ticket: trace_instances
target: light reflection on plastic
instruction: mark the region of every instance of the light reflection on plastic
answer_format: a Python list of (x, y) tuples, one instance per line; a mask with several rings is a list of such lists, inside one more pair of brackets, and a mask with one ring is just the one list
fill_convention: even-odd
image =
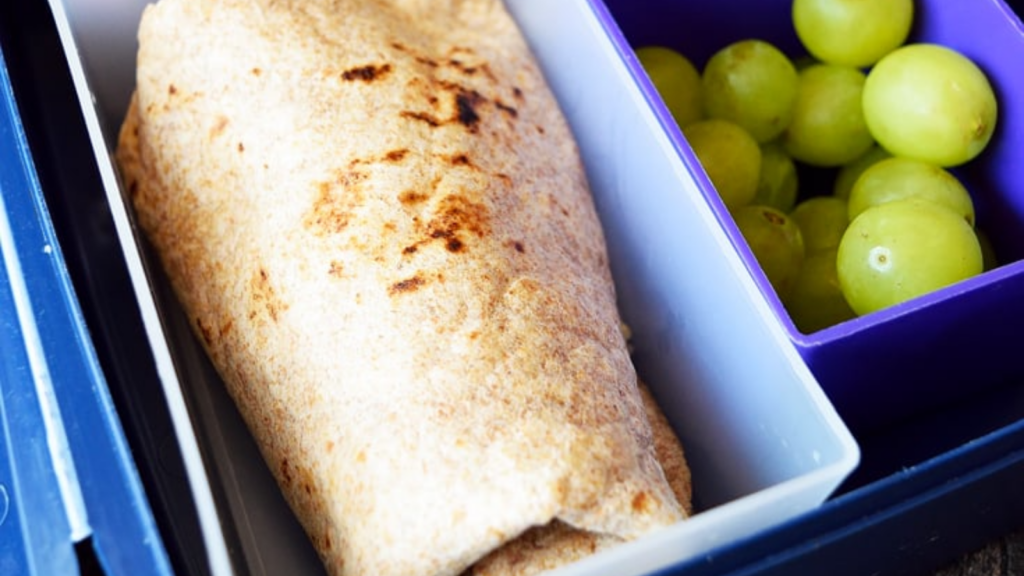
[(0, 483), (0, 526), (2, 526), (8, 514), (9, 508), (9, 498), (7, 492), (6, 486)]

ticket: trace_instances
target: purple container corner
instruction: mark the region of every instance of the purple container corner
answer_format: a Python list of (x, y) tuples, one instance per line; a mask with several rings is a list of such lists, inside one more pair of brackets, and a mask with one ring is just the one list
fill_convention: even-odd
[(683, 2), (662, 0), (594, 0), (614, 22), (613, 38), (620, 40), (629, 65), (674, 144), (792, 341), (850, 428), (856, 432), (880, 429), (910, 416), (933, 410), (988, 387), (1024, 377), (1024, 364), (1015, 357), (1024, 344), (1024, 163), (1020, 151), (1024, 149), (1024, 28), (1018, 15), (1002, 0), (951, 2), (944, 0), (918, 0), (915, 5), (915, 23), (908, 42), (932, 42), (950, 46), (974, 60), (990, 79), (1000, 105), (997, 128), (988, 147), (976, 160), (954, 170), (975, 200), (978, 226), (988, 235), (1003, 266), (971, 279), (903, 304), (806, 335), (796, 328), (750, 252), (688, 145), (635, 58), (629, 57), (632, 48), (655, 44), (677, 48), (700, 68), (715, 51), (729, 43), (746, 38), (766, 39), (796, 59), (804, 54), (791, 23), (790, 0), (721, 0), (717, 2)]

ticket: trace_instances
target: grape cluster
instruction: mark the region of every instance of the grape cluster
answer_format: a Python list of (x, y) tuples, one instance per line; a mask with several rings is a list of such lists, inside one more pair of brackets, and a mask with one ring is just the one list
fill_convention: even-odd
[[(995, 265), (989, 243), (976, 224), (972, 196), (951, 170), (976, 158), (990, 142), (997, 120), (997, 101), (986, 75), (972, 60), (952, 48), (932, 43), (907, 42), (914, 18), (913, 0), (792, 0), (792, 23), (806, 54), (794, 60), (767, 41), (751, 38), (721, 47), (700, 70), (684, 55), (664, 46), (640, 46), (635, 52), (795, 325), (806, 334), (922, 295), (966, 279)], [(801, 178), (806, 169), (831, 176), (831, 187), (803, 190)]]

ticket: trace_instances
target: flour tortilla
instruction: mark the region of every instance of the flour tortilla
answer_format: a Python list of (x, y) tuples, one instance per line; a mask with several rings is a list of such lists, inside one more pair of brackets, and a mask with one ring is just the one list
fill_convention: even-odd
[[(613, 535), (588, 532), (571, 527), (562, 522), (555, 520), (547, 525), (531, 528), (514, 540), (492, 552), (472, 566), (463, 576), (530, 576), (561, 567), (621, 543), (622, 539)], [(656, 454), (675, 495), (688, 514), (692, 514), (692, 491), (691, 476), (682, 445), (647, 387), (641, 381), (640, 388), (646, 413), (652, 425)]]
[(685, 518), (659, 464), (619, 321), (603, 236), (572, 135), (532, 56), (499, 0), (395, 1), (163, 0), (146, 8), (140, 26), (136, 92), (121, 131), (117, 157), (128, 194), (188, 318), (246, 421), (283, 492), (332, 575), (455, 575), (530, 528), (554, 522), (627, 541)]

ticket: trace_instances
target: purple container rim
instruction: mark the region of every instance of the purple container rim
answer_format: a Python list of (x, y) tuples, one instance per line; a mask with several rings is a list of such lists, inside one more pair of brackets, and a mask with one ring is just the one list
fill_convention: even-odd
[[(801, 351), (824, 346), (863, 333), (880, 329), (895, 319), (912, 314), (923, 314), (937, 305), (966, 293), (999, 283), (1012, 276), (1024, 274), (1024, 260), (1014, 261), (943, 288), (882, 310), (861, 316), (809, 333), (804, 333), (797, 328), (735, 225), (733, 220), (671, 114), (645, 72), (619, 25), (603, 0), (587, 0), (641, 92), (699, 190), (760, 290), (792, 341)], [(1016, 29), (1020, 34), (1024, 35), (1024, 24), (1018, 14), (1003, 0), (989, 0)]]

